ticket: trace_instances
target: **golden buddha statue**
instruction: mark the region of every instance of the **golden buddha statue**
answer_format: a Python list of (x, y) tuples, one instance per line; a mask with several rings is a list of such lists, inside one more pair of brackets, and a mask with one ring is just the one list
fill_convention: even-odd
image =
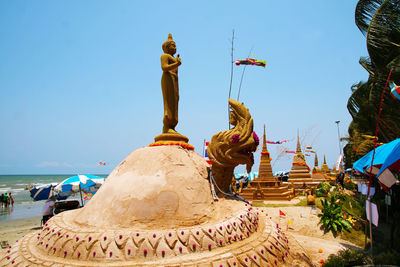
[(161, 83), (163, 98), (164, 108), (163, 125), (162, 134), (155, 137), (155, 141), (179, 141), (188, 142), (188, 138), (176, 132), (175, 128), (178, 123), (178, 109), (179, 95), (178, 72), (178, 68), (182, 63), (179, 53), (175, 58), (174, 55), (176, 52), (176, 44), (173, 40), (170, 32), (167, 40), (161, 45), (164, 52), (161, 56), (161, 67), (163, 71)]
[(175, 133), (175, 127), (178, 122), (178, 107), (179, 95), (178, 72), (178, 68), (182, 63), (178, 53), (176, 58), (173, 56), (176, 52), (176, 43), (172, 40), (172, 36), (173, 35), (169, 34), (167, 41), (163, 43), (162, 48), (165, 53), (161, 55), (161, 67), (163, 71), (161, 82), (162, 91), (163, 95), (164, 106), (163, 129), (163, 133)]

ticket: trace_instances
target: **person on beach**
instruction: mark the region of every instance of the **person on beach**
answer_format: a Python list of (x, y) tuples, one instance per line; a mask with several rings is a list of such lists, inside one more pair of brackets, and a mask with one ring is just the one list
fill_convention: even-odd
[(14, 200), (12, 196), (12, 194), (10, 191), (9, 195), (9, 199), (10, 203), (8, 204), (11, 204), (12, 208), (14, 204)]
[(53, 212), (56, 198), (54, 197), (56, 196), (51, 196), (45, 203), (43, 209), (42, 208), (43, 224), (44, 224), (53, 216)]
[(3, 209), (4, 201), (3, 203), (4, 195), (5, 194), (1, 194), (0, 198), (1, 206)]
[(9, 198), (7, 193), (6, 192), (3, 196), (2, 201), (4, 203), (5, 207), (8, 207), (8, 203), (9, 199), (7, 198)]

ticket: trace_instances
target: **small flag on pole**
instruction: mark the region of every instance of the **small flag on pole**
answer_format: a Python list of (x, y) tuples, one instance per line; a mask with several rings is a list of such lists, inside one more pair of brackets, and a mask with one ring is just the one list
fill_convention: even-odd
[(289, 219), (286, 226), (286, 230), (290, 229), (289, 228), (289, 225), (292, 224), (293, 224)]
[(279, 211), (279, 215), (282, 216), (286, 216), (285, 212), (284, 214), (280, 209)]
[(204, 153), (204, 155), (203, 156), (207, 163), (211, 165), (212, 164), (210, 160), (209, 159), (207, 152), (207, 147), (208, 149), (209, 142), (205, 142)]

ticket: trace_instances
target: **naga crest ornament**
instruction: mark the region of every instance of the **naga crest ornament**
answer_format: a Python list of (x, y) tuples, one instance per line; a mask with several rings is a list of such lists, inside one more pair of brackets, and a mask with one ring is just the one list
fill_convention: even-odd
[[(253, 130), (253, 120), (248, 109), (241, 103), (232, 99), (229, 99), (229, 104), (231, 109), (230, 116), (230, 124), (234, 126), (234, 128), (226, 131), (219, 132), (213, 136), (207, 150), (208, 157), (212, 163), (212, 174), (219, 191), (228, 192), (234, 173), (234, 168), (241, 163), (246, 165), (247, 172), (250, 172), (254, 162), (253, 152), (255, 152), (260, 140)], [(218, 192), (219, 196), (223, 192)]]

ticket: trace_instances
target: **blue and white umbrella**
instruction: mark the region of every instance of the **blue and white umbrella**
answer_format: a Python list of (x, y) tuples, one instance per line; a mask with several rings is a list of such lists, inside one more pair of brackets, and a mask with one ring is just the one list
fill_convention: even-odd
[(104, 182), (106, 178), (96, 176), (94, 175), (77, 175), (66, 179), (58, 184), (54, 189), (59, 195), (64, 196), (70, 195), (81, 191), (93, 193), (94, 194), (100, 187)]
[(51, 183), (49, 184), (37, 185), (29, 188), (31, 199), (32, 197), (34, 201), (47, 200), (52, 195), (53, 189), (57, 184), (58, 183)]
[(67, 196), (60, 196), (55, 192), (54, 191), (54, 187), (58, 184), (56, 183), (52, 183), (48, 184), (36, 185), (29, 188), (31, 199), (32, 197), (34, 201), (46, 200), (50, 198), (51, 196), (55, 196), (58, 200), (63, 200), (67, 198)]

